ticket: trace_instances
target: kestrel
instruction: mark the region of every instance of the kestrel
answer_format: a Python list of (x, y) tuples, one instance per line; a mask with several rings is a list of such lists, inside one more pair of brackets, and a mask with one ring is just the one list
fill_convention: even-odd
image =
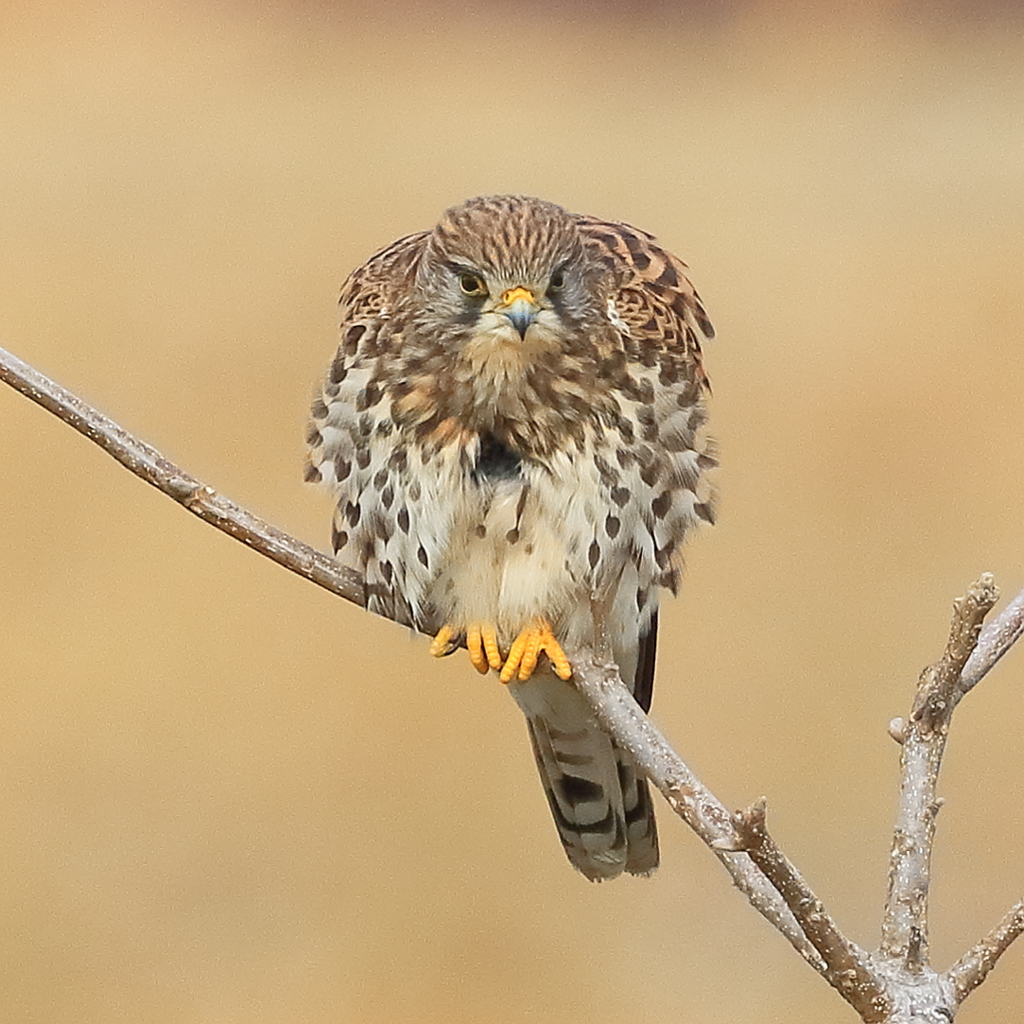
[(487, 196), (451, 208), (433, 229), (406, 236), (381, 250), (347, 279), (341, 294), (341, 345), (313, 406), (307, 479), (331, 485), (337, 495), (332, 544), (338, 558), (363, 573), (367, 608), (434, 636), (430, 652), (439, 657), (465, 645), (477, 670), (498, 672), (524, 713), (547, 799), (570, 862), (590, 880), (652, 872), (660, 859), (650, 790), (630, 755), (605, 734), (573, 684), (567, 650), (606, 641), (635, 699), (646, 711), (651, 703), (659, 589), (677, 590), (680, 546), (691, 524), (714, 520), (706, 471), (717, 464), (705, 432), (707, 383), (699, 346), (713, 331), (683, 263), (638, 229), (569, 212), (552, 203), (524, 196)]

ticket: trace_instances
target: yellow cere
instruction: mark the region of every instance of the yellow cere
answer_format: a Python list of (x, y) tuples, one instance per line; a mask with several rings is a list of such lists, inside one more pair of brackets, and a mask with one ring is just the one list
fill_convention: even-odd
[(519, 300), (524, 300), (530, 303), (534, 303), (535, 299), (533, 293), (521, 285), (504, 292), (502, 296), (502, 305), (510, 305)]

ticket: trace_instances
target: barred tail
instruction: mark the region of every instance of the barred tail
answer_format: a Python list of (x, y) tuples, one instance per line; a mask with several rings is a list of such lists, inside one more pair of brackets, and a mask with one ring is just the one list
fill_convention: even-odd
[(629, 754), (617, 746), (597, 724), (587, 703), (571, 684), (551, 676), (536, 676), (530, 681), (509, 686), (526, 717), (537, 765), (558, 832), (570, 862), (587, 878), (597, 881), (613, 879), (623, 872), (646, 876), (658, 866), (659, 856), (655, 816), (648, 786)]

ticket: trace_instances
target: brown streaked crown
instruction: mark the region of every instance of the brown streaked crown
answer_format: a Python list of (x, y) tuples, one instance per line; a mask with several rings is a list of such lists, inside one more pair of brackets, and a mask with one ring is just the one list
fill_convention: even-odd
[(583, 256), (583, 244), (575, 217), (556, 204), (528, 196), (504, 195), (478, 197), (447, 210), (428, 238), (428, 250), (434, 257), (445, 261), (466, 262), (474, 269), (500, 280), (539, 283), (545, 282), (557, 263)]

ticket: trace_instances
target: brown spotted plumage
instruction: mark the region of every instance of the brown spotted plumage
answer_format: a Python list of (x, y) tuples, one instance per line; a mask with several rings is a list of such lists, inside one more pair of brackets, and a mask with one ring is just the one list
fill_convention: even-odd
[(624, 679), (645, 710), (651, 704), (659, 588), (677, 589), (680, 546), (691, 524), (714, 519), (706, 472), (717, 463), (704, 431), (706, 383), (700, 345), (713, 331), (682, 263), (644, 231), (567, 212), (554, 204), (519, 195), (476, 198), (448, 211), (434, 229), (398, 239), (353, 273), (342, 288), (341, 344), (313, 408), (307, 479), (332, 485), (338, 497), (332, 537), (337, 557), (363, 572), (369, 609), (436, 636), (430, 650), (440, 656), (465, 645), (480, 671), (498, 670), (525, 714), (545, 792), (569, 860), (590, 879), (649, 873), (659, 863), (656, 829), (648, 788), (629, 755), (602, 732), (571, 682), (571, 665), (563, 651), (607, 637)]

